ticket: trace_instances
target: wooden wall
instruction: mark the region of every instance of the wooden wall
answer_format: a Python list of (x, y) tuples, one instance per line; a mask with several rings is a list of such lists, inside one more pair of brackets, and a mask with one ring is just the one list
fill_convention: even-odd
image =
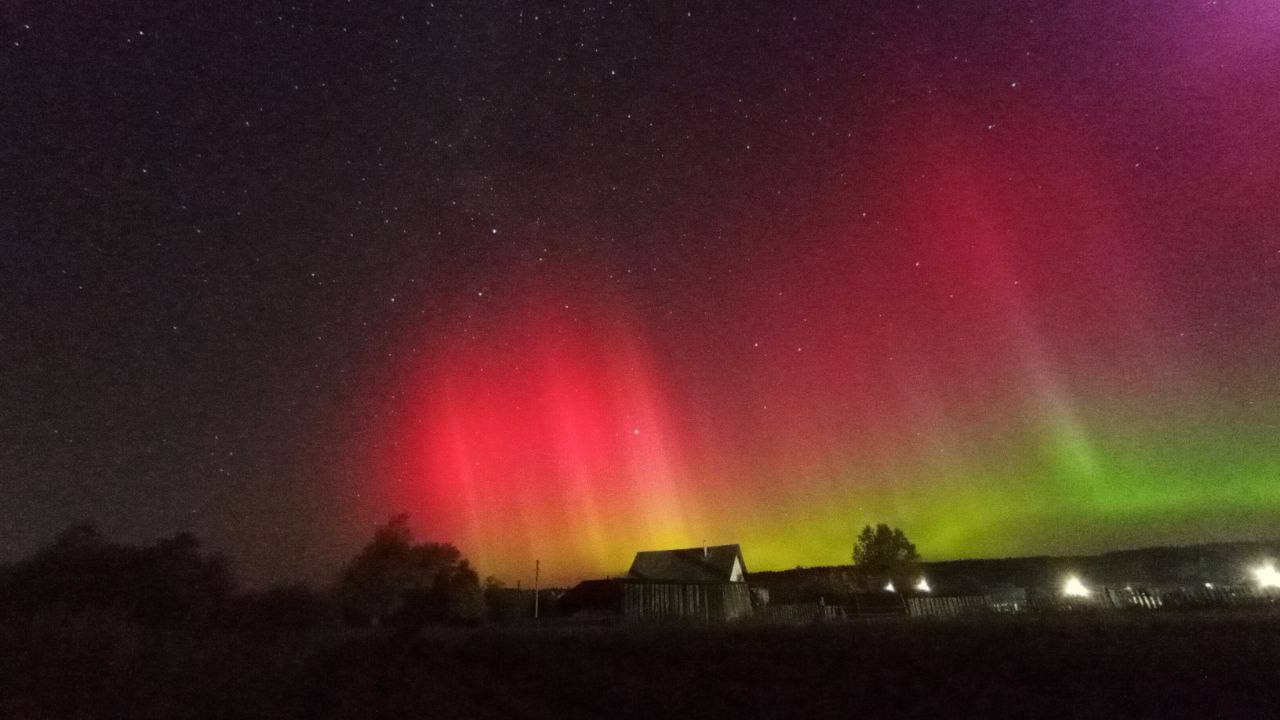
[(691, 620), (709, 622), (723, 622), (751, 615), (752, 609), (749, 592), (745, 583), (676, 583), (630, 582), (624, 584), (623, 618), (634, 621), (669, 620)]

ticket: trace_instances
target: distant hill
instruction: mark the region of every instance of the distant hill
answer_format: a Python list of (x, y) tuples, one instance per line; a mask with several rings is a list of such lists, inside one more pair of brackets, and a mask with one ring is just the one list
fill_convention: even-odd
[[(975, 592), (1006, 586), (1034, 589), (1046, 589), (1059, 587), (1067, 575), (1076, 575), (1088, 586), (1167, 586), (1205, 583), (1232, 584), (1249, 582), (1251, 569), (1267, 559), (1280, 560), (1280, 541), (1272, 542), (1241, 542), (1145, 548), (1075, 556), (1041, 556), (995, 559), (971, 559), (923, 563), (924, 573), (935, 592)], [(818, 589), (870, 592), (878, 590), (851, 565), (750, 573), (748, 580), (755, 584), (780, 590), (800, 587)]]

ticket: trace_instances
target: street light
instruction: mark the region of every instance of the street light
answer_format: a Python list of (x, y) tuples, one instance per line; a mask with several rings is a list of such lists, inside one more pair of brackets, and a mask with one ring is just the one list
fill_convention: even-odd
[(1269, 562), (1259, 567), (1254, 569), (1253, 573), (1260, 589), (1275, 588), (1280, 588), (1280, 571), (1278, 571), (1273, 563)]
[(931, 592), (931, 588), (926, 578), (922, 577), (914, 587), (915, 590), (922, 592)]
[(1068, 597), (1081, 598), (1088, 597), (1090, 593), (1089, 589), (1085, 587), (1078, 577), (1072, 575), (1067, 578), (1064, 584), (1062, 592), (1064, 596)]
[(888, 592), (897, 592), (894, 584), (891, 580), (884, 586), (884, 590)]

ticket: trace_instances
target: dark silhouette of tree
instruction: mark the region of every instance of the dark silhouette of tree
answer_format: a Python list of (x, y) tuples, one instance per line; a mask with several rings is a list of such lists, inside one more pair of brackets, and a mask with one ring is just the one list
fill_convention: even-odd
[(108, 543), (93, 523), (83, 522), (72, 525), (57, 535), (51, 544), (41, 551), (42, 555), (59, 554), (66, 554), (104, 548)]
[(469, 622), (478, 620), (483, 616), (485, 608), (484, 598), (478, 575), (466, 560), (462, 560), (448, 578), (447, 591), (447, 600), (448, 612), (451, 618)]
[(428, 622), (478, 618), (484, 609), (478, 577), (454, 546), (446, 543), (414, 543), (406, 514), (395, 516), (376, 531), (374, 537), (344, 570), (338, 582), (337, 593), (344, 617), (351, 624), (391, 624), (411, 629)]
[(859, 534), (853, 552), (853, 561), (856, 566), (868, 575), (890, 579), (897, 583), (903, 583), (911, 580), (919, 571), (920, 557), (914, 544), (910, 542), (900, 529), (882, 523), (873, 528), (869, 524)]
[(31, 557), (14, 565), (6, 574), (4, 595), (9, 609), (27, 614), (54, 610), (66, 612), (104, 611), (148, 623), (163, 624), (207, 618), (224, 607), (236, 587), (224, 560), (201, 555), (199, 541), (188, 532), (160, 540), (148, 548), (110, 543), (91, 524), (79, 524), (65, 530), (54, 541)]

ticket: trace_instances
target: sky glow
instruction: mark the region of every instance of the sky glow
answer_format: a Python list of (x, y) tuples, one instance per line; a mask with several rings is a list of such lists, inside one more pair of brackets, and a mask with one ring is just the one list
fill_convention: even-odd
[[(658, 277), (599, 245), (555, 269), (498, 263), (483, 276), (484, 296), (466, 306), (487, 319), (406, 373), (414, 383), (391, 473), (404, 485), (395, 501), (422, 511), (424, 527), (456, 540), (486, 567), (517, 577), (539, 556), (548, 571), (570, 577), (621, 572), (636, 549), (741, 541), (752, 568), (847, 562), (858, 527), (882, 520), (903, 527), (928, 558), (1079, 552), (1122, 546), (1256, 536), (1280, 516), (1277, 370), (1263, 348), (1280, 349), (1280, 273), (1277, 74), (1257, 64), (1277, 51), (1245, 18), (1274, 23), (1276, 13), (1261, 5), (1213, 12), (1188, 6), (1155, 25), (1109, 30), (1140, 45), (1095, 59), (1119, 64), (1121, 78), (1104, 79), (1027, 41), (1022, 61), (976, 76), (992, 88), (969, 98), (954, 67), (927, 81), (888, 59), (873, 66), (887, 84), (912, 88), (869, 115), (808, 116), (803, 103), (784, 114), (779, 104), (767, 116), (874, 134), (874, 144), (836, 143), (816, 155), (826, 167), (805, 187), (749, 177), (691, 217), (687, 207), (668, 220), (681, 235), (653, 237), (655, 251), (684, 258)], [(785, 219), (732, 209), (758, 189), (790, 212)], [(710, 251), (698, 225), (713, 225), (722, 250)]]
[(849, 563), (858, 529), (881, 521), (902, 528), (926, 559), (1081, 553), (1169, 543), (1275, 539), (1280, 516), (1280, 7), (1272, 0), (1049, 2), (740, 2), (672, 10), (662, 3), (251, 2), (86, 4), (18, 1), (0, 30), (7, 98), (0, 111), (9, 192), (0, 232), (13, 246), (0, 271), (0, 563), (30, 554), (67, 525), (91, 519), (110, 537), (138, 543), (188, 529), (233, 558), (248, 581), (329, 580), (387, 518), (409, 512), (418, 538), (455, 543), (485, 574), (529, 584), (536, 559), (550, 584), (624, 572), (636, 550), (741, 542), (749, 570)]

